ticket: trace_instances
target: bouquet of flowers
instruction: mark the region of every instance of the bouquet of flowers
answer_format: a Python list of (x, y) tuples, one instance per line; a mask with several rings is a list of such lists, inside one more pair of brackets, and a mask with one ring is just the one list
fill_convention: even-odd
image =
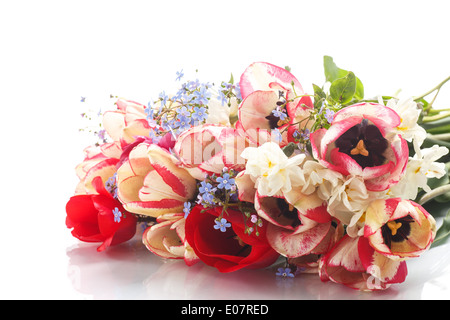
[[(120, 98), (115, 103), (115, 108), (101, 114), (102, 122), (95, 132), (99, 139), (97, 143), (86, 148), (84, 161), (75, 168), (80, 181), (66, 207), (66, 225), (80, 241), (101, 243), (97, 251), (128, 241), (136, 235), (138, 225), (143, 225), (142, 243), (153, 253), (165, 259), (183, 259), (188, 266), (201, 262), (225, 272), (276, 266), (278, 277), (293, 277), (301, 273), (317, 273), (322, 281), (332, 281), (360, 290), (380, 290), (404, 281), (407, 274), (407, 260), (418, 257), (436, 241), (444, 239), (449, 233), (450, 217), (445, 218), (438, 231), (432, 214), (423, 207), (424, 202), (449, 201), (448, 148), (449, 111), (433, 109), (434, 98), (429, 102), (424, 98), (439, 90), (450, 77), (422, 96), (405, 99), (387, 95), (365, 100), (363, 83), (353, 72), (338, 68), (331, 57), (324, 56), (325, 81), (323, 86), (313, 85), (313, 92), (307, 94), (288, 67), (283, 68), (264, 62), (253, 63), (242, 74), (237, 84), (233, 78), (218, 85), (187, 80), (173, 96), (162, 92), (157, 100), (146, 105)], [(182, 71), (176, 74), (181, 84)]]

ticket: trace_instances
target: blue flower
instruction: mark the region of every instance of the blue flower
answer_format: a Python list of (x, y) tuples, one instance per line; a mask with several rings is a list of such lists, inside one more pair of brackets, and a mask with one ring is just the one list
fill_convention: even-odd
[(231, 227), (231, 223), (228, 223), (226, 219), (225, 218), (221, 218), (219, 222), (219, 220), (215, 220), (215, 222), (214, 229), (219, 230), (219, 228), (221, 232), (226, 232), (226, 228)]
[(281, 133), (278, 128), (274, 128), (276, 129), (271, 130), (271, 134), (274, 142), (276, 142), (281, 143), (283, 138), (282, 137)]
[(283, 111), (285, 110), (281, 111), (277, 109), (274, 109), (272, 112), (274, 116), (280, 118), (280, 120), (285, 120), (287, 116), (287, 114)]
[(204, 85), (198, 90), (194, 91), (193, 94), (195, 98), (195, 103), (204, 105), (208, 104), (208, 100), (211, 96), (211, 94)]
[(114, 216), (114, 222), (120, 223), (122, 215), (122, 213), (116, 206), (112, 211), (112, 212)]
[(290, 268), (278, 268), (276, 275), (276, 276), (280, 276), (286, 278), (288, 277), (293, 278), (294, 276), (294, 274), (292, 273)]
[(235, 91), (236, 97), (237, 99), (242, 100), (242, 97), (240, 88), (240, 84), (238, 82), (235, 87)]
[(197, 121), (201, 122), (205, 120), (206, 119), (208, 114), (207, 115), (206, 108), (204, 107), (194, 107), (194, 113), (192, 114), (192, 118)]
[(212, 204), (210, 205), (214, 204), (214, 194), (212, 193), (204, 193), (202, 196), (202, 201), (207, 204)]
[(183, 211), (185, 214), (184, 218), (188, 218), (187, 217), (189, 214), (191, 210), (191, 204), (190, 202), (186, 202), (184, 203), (184, 207)]
[(226, 103), (227, 103), (227, 98), (223, 92), (221, 91), (219, 91), (219, 96), (217, 97), (219, 101), (220, 101), (222, 106)]
[(180, 116), (190, 117), (191, 115), (190, 111), (188, 110), (186, 106), (182, 106), (184, 107), (178, 108), (176, 110), (177, 114), (180, 118)]
[(189, 118), (185, 116), (180, 116), (182, 117), (178, 117), (178, 121), (174, 123), (174, 126), (180, 130), (181, 131), (183, 131), (188, 129), (192, 126), (190, 124), (190, 120)]
[(181, 71), (177, 71), (176, 74), (177, 75), (176, 80), (176, 81), (178, 80), (179, 82), (184, 75), (183, 70), (182, 68)]
[(213, 190), (213, 186), (211, 184), (204, 181), (202, 181), (201, 184), (200, 188), (199, 186), (199, 191), (201, 194), (206, 193), (208, 193), (212, 191)]
[(230, 177), (228, 173), (226, 173), (222, 176), (224, 177), (219, 177), (217, 178), (217, 182), (219, 182), (218, 188), (220, 189), (224, 189), (229, 190), (231, 189), (234, 184), (235, 186), (235, 180), (231, 178)]
[(165, 94), (165, 91), (163, 91), (159, 94), (159, 98), (161, 101), (161, 107), (165, 105), (166, 104), (169, 97)]
[(85, 102), (86, 98), (87, 97), (81, 97), (80, 103), (81, 102)]
[(329, 109), (327, 109), (325, 113), (325, 117), (326, 119), (329, 123), (333, 123), (332, 122), (334, 118), (335, 112)]

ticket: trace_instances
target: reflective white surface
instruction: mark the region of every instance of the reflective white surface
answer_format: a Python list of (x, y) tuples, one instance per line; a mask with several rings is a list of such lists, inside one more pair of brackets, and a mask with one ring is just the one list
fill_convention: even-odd
[(232, 273), (224, 274), (201, 263), (188, 268), (183, 261), (164, 260), (149, 253), (138, 240), (112, 249), (102, 254), (97, 253), (92, 245), (76, 244), (67, 249), (68, 264), (67, 272), (75, 291), (87, 298), (100, 299), (220, 299), (254, 299), (258, 300), (305, 299), (450, 299), (450, 245), (434, 248), (419, 259), (408, 262), (409, 275), (403, 284), (395, 285), (383, 292), (359, 292), (331, 282), (322, 283), (317, 275), (305, 274), (292, 278), (284, 279), (275, 276), (276, 266), (261, 270), (243, 270)]
[[(97, 244), (80, 243), (65, 226), (65, 206), (77, 183), (74, 168), (82, 159), (88, 140), (79, 135), (80, 115), (88, 107), (99, 109), (110, 103), (109, 93), (144, 103), (175, 84), (176, 71), (184, 69), (186, 79), (218, 82), (229, 79), (231, 71), (236, 81), (249, 63), (256, 61), (267, 61), (281, 66), (289, 65), (307, 92), (312, 92), (312, 82), (321, 85), (324, 79), (322, 65), (323, 54), (332, 56), (340, 67), (352, 70), (363, 81), (368, 98), (380, 94), (392, 94), (400, 88), (405, 95), (418, 95), (429, 90), (449, 75), (448, 18), (447, 1), (380, 1), (363, 12), (359, 1), (277, 1), (275, 7), (272, 1), (228, 1), (226, 6), (214, 1), (81, 1), (71, 2), (46, 0), (42, 1), (4, 1), (0, 3), (0, 71), (0, 101), (2, 105), (0, 129), (0, 299), (450, 299), (450, 244), (434, 248), (419, 258), (408, 262), (409, 275), (404, 283), (379, 293), (361, 293), (330, 282), (322, 283), (316, 275), (302, 275), (289, 281), (281, 281), (275, 277), (276, 268), (254, 271), (243, 270), (229, 274), (222, 274), (200, 263), (190, 268), (181, 261), (165, 261), (153, 255), (142, 246), (139, 238), (101, 253), (96, 252)], [(445, 86), (434, 104), (447, 107), (450, 100), (450, 86)], [(279, 16), (280, 12), (292, 13), (292, 17)], [(86, 96), (86, 103), (80, 103), (81, 96)], [(266, 21), (278, 21), (276, 27)]]

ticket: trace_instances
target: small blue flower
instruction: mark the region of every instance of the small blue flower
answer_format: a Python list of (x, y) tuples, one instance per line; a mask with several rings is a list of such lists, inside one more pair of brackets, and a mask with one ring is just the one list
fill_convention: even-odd
[(284, 278), (291, 277), (289, 278), (294, 278), (294, 274), (292, 273), (290, 268), (278, 268), (276, 275), (276, 276), (280, 276)]
[(212, 204), (210, 205), (214, 204), (214, 194), (212, 193), (205, 193), (200, 197), (202, 197), (202, 201), (206, 204)]
[(120, 223), (122, 215), (122, 213), (116, 206), (112, 211), (112, 212), (114, 216), (114, 222)]
[(215, 220), (215, 222), (214, 229), (219, 230), (219, 228), (221, 232), (226, 232), (226, 228), (231, 227), (231, 223), (228, 223), (226, 219), (225, 218), (221, 218), (219, 222), (219, 220)]
[(227, 103), (227, 98), (223, 92), (221, 91), (219, 91), (219, 96), (217, 97), (219, 101), (220, 101), (222, 106)]
[(231, 178), (230, 177), (228, 173), (226, 173), (222, 176), (224, 177), (219, 177), (217, 178), (217, 182), (219, 182), (218, 188), (220, 189), (224, 189), (229, 190), (231, 189), (234, 184), (235, 186), (235, 180)]
[(194, 91), (193, 96), (194, 94), (195, 99), (195, 103), (200, 104), (207, 105), (209, 100), (208, 100), (211, 96), (211, 94), (204, 85), (198, 90)]
[(161, 101), (161, 107), (165, 105), (166, 104), (169, 97), (165, 94), (165, 91), (163, 91), (159, 94), (159, 98)]
[(197, 121), (201, 122), (205, 120), (206, 119), (208, 114), (207, 115), (206, 108), (204, 107), (194, 107), (194, 113), (192, 114), (192, 118)]
[(280, 120), (285, 120), (287, 116), (287, 115), (284, 111), (284, 110), (281, 111), (277, 109), (274, 109), (272, 112), (274, 116), (280, 118)]
[(211, 184), (204, 181), (203, 180), (200, 184), (201, 186), (199, 187), (199, 191), (201, 194), (206, 193), (212, 192), (210, 191), (213, 190), (213, 186)]
[(240, 88), (240, 84), (238, 82), (235, 87), (235, 94), (237, 99), (242, 100), (242, 97)]
[(190, 202), (186, 202), (184, 203), (184, 207), (183, 211), (185, 214), (185, 216), (184, 216), (186, 219), (189, 214), (191, 210), (191, 204)]
[(276, 129), (271, 130), (271, 134), (274, 142), (281, 143), (283, 138), (282, 137), (281, 133), (278, 128), (274, 128)]
[(86, 98), (87, 97), (81, 97), (80, 103), (81, 102), (85, 102)]
[(178, 120), (176, 123), (175, 121), (174, 126), (179, 129), (177, 130), (183, 131), (188, 129), (192, 126), (190, 124), (190, 120), (189, 118), (185, 116), (180, 116), (182, 117), (178, 117), (179, 122)]
[(176, 81), (180, 81), (183, 76), (184, 76), (183, 69), (180, 70), (182, 71), (178, 71), (176, 72), (177, 78), (176, 76)]
[(335, 112), (329, 109), (327, 109), (325, 113), (325, 117), (326, 119), (329, 123), (333, 123), (332, 122), (334, 118)]
[(190, 111), (188, 110), (186, 106), (182, 106), (184, 107), (178, 108), (176, 110), (178, 117), (184, 116), (186, 117), (190, 117), (191, 115)]

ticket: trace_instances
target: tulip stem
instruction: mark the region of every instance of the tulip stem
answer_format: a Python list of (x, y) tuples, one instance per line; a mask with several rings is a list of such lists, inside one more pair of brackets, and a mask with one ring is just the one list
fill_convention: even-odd
[(421, 198), (419, 201), (419, 204), (422, 205), (436, 197), (446, 193), (449, 192), (450, 192), (450, 184), (449, 184), (442, 186), (438, 187), (427, 193), (423, 196)]
[(427, 92), (417, 97), (414, 97), (414, 101), (417, 101), (427, 96), (436, 90), (438, 90), (439, 91), (442, 86), (447, 82), (450, 80), (450, 76), (449, 76), (440, 83), (435, 87)]

